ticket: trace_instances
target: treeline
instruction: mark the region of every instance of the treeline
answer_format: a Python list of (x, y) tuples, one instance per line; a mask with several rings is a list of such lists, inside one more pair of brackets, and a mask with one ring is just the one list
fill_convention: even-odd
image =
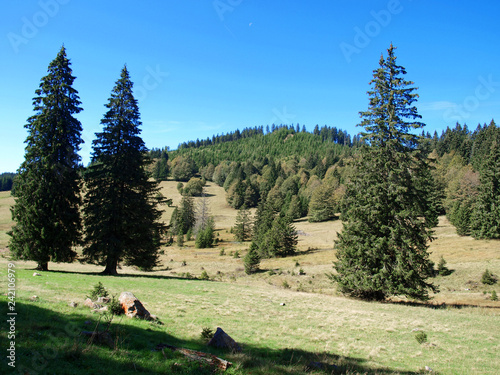
[[(218, 134), (206, 139), (193, 141), (193, 140), (179, 144), (178, 149), (197, 148), (214, 145), (218, 145), (227, 142), (232, 142), (261, 135), (269, 134), (284, 128), (288, 129), (292, 133), (307, 132), (305, 125), (300, 126), (298, 123), (295, 125), (284, 125), (282, 124), (278, 125), (272, 124), (271, 126), (267, 125), (264, 134), (264, 126), (249, 127), (245, 128), (241, 131), (238, 129), (232, 132), (220, 135)], [(316, 124), (312, 133), (320, 136), (323, 142), (331, 142), (348, 146), (356, 145), (360, 140), (360, 136), (358, 135), (352, 138), (346, 131), (325, 125), (321, 128)]]
[(448, 128), (437, 138), (436, 133), (430, 141), (427, 137), (428, 146), (433, 149), (430, 157), (435, 159), (433, 174), (439, 190), (436, 192), (442, 196), (442, 213), (445, 213), (460, 235), (471, 235), (475, 238), (500, 238), (500, 129), (493, 120), (489, 124), (479, 125), (474, 131), (470, 131), (467, 126), (458, 124), (453, 128)]
[(1, 174), (0, 175), (0, 191), (8, 191), (12, 190), (13, 186), (14, 178), (17, 175), (14, 173), (3, 173)]

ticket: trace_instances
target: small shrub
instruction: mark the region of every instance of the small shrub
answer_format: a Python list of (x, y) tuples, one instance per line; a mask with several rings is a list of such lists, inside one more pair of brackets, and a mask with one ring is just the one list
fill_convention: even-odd
[(241, 258), (240, 257), (240, 255), (238, 250), (236, 250), (233, 256), (235, 259)]
[(203, 339), (208, 341), (209, 340), (214, 337), (214, 333), (212, 329), (208, 327), (203, 327), (202, 329), (201, 336)]
[(295, 263), (295, 267), (299, 267), (300, 265), (300, 264), (297, 260)]
[(86, 296), (92, 300), (96, 300), (99, 297), (106, 297), (110, 294), (108, 292), (101, 282), (98, 282), (93, 288), (90, 292), (90, 296)]
[(283, 280), (282, 285), (283, 288), (288, 289), (290, 288), (290, 286), (286, 280)]
[(187, 263), (184, 259), (181, 263), (181, 266), (186, 266), (187, 264)]
[(299, 275), (305, 275), (306, 274), (304, 270), (301, 268), (299, 270)]
[(117, 295), (113, 295), (110, 302), (109, 301), (108, 310), (112, 315), (120, 315), (124, 314), (124, 310), (117, 297), (115, 296)]
[(492, 285), (496, 283), (497, 282), (497, 278), (487, 269), (486, 269), (482, 276), (481, 282), (486, 285)]
[(491, 298), (489, 298), (493, 301), (498, 301), (498, 297), (496, 292), (494, 289), (491, 294)]
[(438, 264), (437, 273), (442, 276), (447, 276), (451, 274), (453, 272), (446, 267), (446, 262), (443, 256), (441, 256), (441, 258)]
[(209, 280), (210, 278), (207, 272), (205, 271), (207, 270), (203, 270), (203, 271), (200, 276), (200, 279), (203, 280)]
[(219, 256), (224, 256), (225, 254), (225, 248), (221, 248), (219, 252)]
[(425, 332), (421, 331), (420, 331), (416, 333), (415, 336), (416, 341), (420, 344), (427, 342), (427, 334)]

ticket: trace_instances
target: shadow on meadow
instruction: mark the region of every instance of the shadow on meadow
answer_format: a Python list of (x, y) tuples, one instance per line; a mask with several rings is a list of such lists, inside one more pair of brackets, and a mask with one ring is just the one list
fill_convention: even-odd
[[(176, 374), (199, 375), (220, 373), (214, 369), (196, 362), (190, 362), (180, 354), (166, 349), (162, 352), (154, 350), (160, 343), (214, 354), (232, 362), (233, 366), (224, 373), (231, 374), (341, 374), (349, 373), (388, 374), (396, 373), (410, 375), (418, 372), (400, 372), (384, 368), (375, 368), (367, 364), (364, 359), (338, 356), (330, 353), (313, 353), (297, 349), (286, 349), (278, 350), (248, 345), (241, 343), (244, 352), (235, 354), (207, 347), (201, 336), (199, 340), (181, 340), (165, 332), (164, 326), (142, 321), (131, 322), (128, 318), (114, 317), (109, 329), (114, 341), (111, 346), (88, 343), (88, 338), (81, 335), (81, 331), (91, 331), (98, 327), (101, 332), (106, 328), (105, 319), (99, 314), (94, 314), (85, 308), (69, 309), (67, 313), (52, 310), (49, 304), (25, 301), (16, 301), (16, 368), (9, 367), (5, 355), (1, 362), (1, 373), (24, 374), (86, 374)], [(9, 348), (10, 342), (4, 332), (1, 336), (1, 348)], [(66, 309), (64, 305), (58, 304), (56, 308)], [(6, 301), (5, 295), (0, 300)]]

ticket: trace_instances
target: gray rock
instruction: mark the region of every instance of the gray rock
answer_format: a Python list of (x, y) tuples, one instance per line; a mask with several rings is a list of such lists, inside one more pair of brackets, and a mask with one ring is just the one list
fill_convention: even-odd
[(241, 352), (242, 350), (239, 344), (226, 333), (218, 326), (214, 335), (207, 345), (212, 346), (219, 348), (232, 350), (230, 351), (234, 352)]
[(135, 297), (133, 293), (129, 292), (122, 292), (119, 298), (119, 301), (125, 313), (129, 317), (137, 317), (142, 319), (151, 320), (151, 315), (148, 310), (146, 310), (140, 301)]

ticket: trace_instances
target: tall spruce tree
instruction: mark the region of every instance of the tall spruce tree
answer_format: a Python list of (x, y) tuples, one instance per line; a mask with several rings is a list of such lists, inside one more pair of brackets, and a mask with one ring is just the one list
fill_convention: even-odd
[(418, 148), (419, 138), (412, 130), (422, 128), (424, 124), (416, 120), (421, 118), (414, 104), (418, 97), (412, 82), (404, 80), (405, 69), (396, 63), (395, 49), (391, 44), (386, 58), (381, 57), (378, 69), (374, 71), (369, 98), (369, 110), (359, 113), (363, 119), (360, 125), (365, 127), (363, 138), (367, 145), (362, 147), (355, 163), (355, 169), (344, 198), (343, 229), (335, 245), (338, 261), (334, 264), (337, 272), (335, 279), (343, 293), (358, 298), (381, 300), (392, 295), (402, 295), (414, 299), (424, 300), (428, 298), (428, 290), (434, 290), (434, 286), (425, 280), (433, 274), (427, 250), (431, 234), (430, 226), (424, 219), (430, 210), (425, 185), (419, 179), (424, 177), (429, 179), (430, 173), (423, 173), (429, 167), (426, 158)]
[(250, 239), (252, 231), (252, 225), (251, 214), (249, 210), (243, 205), (239, 210), (237, 215), (234, 229), (234, 233), (236, 241), (242, 242), (247, 241)]
[(474, 238), (489, 239), (500, 239), (500, 129), (496, 129), (490, 148), (490, 152), (480, 171), (480, 178), (479, 195), (473, 210), (471, 221), (471, 234)]
[(78, 153), (81, 142), (81, 123), (73, 116), (81, 111), (78, 93), (73, 87), (74, 78), (64, 45), (48, 68), (48, 75), (42, 78), (33, 101), (35, 115), (29, 118), (25, 127), (29, 132), (26, 140), (25, 159), (18, 171), (15, 186), (15, 204), (11, 211), (15, 225), (9, 233), (11, 237), (9, 248), (15, 258), (36, 261), (38, 270), (48, 270), (48, 261), (59, 262), (72, 262), (76, 255), (73, 246), (79, 244), (81, 237), (81, 223), (79, 208), (81, 203), (80, 192), (80, 181), (78, 170), (80, 159)]
[(140, 135), (140, 116), (137, 102), (132, 93), (133, 85), (126, 67), (124, 67), (106, 106), (108, 110), (101, 121), (103, 131), (95, 134), (97, 138), (93, 141), (92, 163), (85, 175), (86, 191), (84, 212), (85, 234), (85, 246), (83, 250), (83, 257), (88, 262), (105, 266), (104, 274), (116, 275), (118, 264), (123, 261), (127, 265), (133, 265), (145, 270), (151, 270), (157, 263), (160, 242), (159, 238), (165, 229), (164, 224), (159, 222), (161, 212), (158, 207), (164, 200), (159, 193), (158, 183), (150, 179), (150, 174), (147, 169), (152, 160), (147, 156), (147, 149)]

